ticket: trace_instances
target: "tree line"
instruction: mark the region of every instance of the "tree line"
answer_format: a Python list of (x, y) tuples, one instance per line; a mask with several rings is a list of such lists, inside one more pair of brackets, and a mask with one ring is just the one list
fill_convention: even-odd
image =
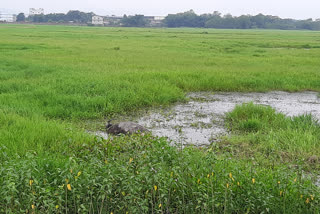
[[(174, 14), (168, 14), (163, 21), (161, 26), (172, 28), (179, 27), (208, 28), (231, 29), (271, 29), (294, 30), (320, 30), (320, 19), (315, 20), (311, 19), (302, 20), (288, 19), (283, 19), (277, 16), (265, 15), (261, 14), (255, 15), (249, 15), (233, 16), (230, 14), (222, 15), (220, 12), (216, 11), (210, 14), (204, 14), (198, 15), (192, 10), (186, 12)], [(22, 12), (17, 17), (17, 21), (21, 22), (25, 21), (34, 22), (56, 22), (65, 23), (69, 22), (85, 24), (90, 24), (94, 13), (87, 13), (75, 10), (77, 11), (70, 11), (66, 14), (58, 13), (43, 15), (34, 15), (26, 18)], [(127, 16), (125, 14), (122, 19), (118, 24), (127, 27), (145, 27), (149, 26), (150, 22), (144, 15)]]
[(85, 24), (90, 23), (92, 20), (92, 16), (96, 15), (93, 12), (87, 13), (76, 10), (72, 10), (65, 14), (63, 13), (51, 13), (46, 15), (42, 14), (38, 15), (31, 15), (27, 17), (26, 17), (24, 13), (19, 13), (17, 17), (17, 21), (19, 22), (23, 22), (27, 21), (28, 22), (43, 23), (47, 23), (51, 22), (56, 23), (66, 23), (71, 22)]
[(216, 11), (211, 14), (206, 14), (198, 15), (192, 10), (186, 12), (175, 14), (170, 14), (165, 18), (164, 22), (167, 27), (186, 27), (209, 28), (232, 29), (272, 29), (295, 30), (320, 30), (320, 18), (314, 21), (311, 19), (302, 20), (288, 19), (283, 19), (277, 16), (266, 15), (260, 14), (254, 16), (250, 15), (233, 16), (230, 14), (222, 15), (220, 12)]

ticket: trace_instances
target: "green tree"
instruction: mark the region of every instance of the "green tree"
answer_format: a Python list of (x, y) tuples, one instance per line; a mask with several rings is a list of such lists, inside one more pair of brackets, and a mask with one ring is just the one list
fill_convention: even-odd
[(23, 13), (19, 13), (17, 16), (17, 21), (20, 22), (24, 22), (25, 20), (25, 14)]
[(45, 15), (41, 14), (42, 15), (33, 15), (28, 17), (29, 21), (39, 23), (46, 22)]
[(175, 14), (171, 14), (166, 17), (164, 21), (165, 24), (169, 27), (204, 27), (205, 25), (207, 15), (198, 16), (193, 10), (189, 10), (189, 11), (181, 13)]
[(94, 17), (94, 13), (90, 12), (92, 13), (85, 13), (77, 10), (74, 10), (70, 11), (66, 14), (65, 21), (70, 21), (78, 23), (87, 23), (91, 22), (92, 18), (93, 15)]
[(250, 29), (252, 27), (252, 23), (250, 19), (250, 16), (244, 15), (241, 16), (236, 18), (236, 28), (241, 29)]
[(122, 26), (129, 27), (144, 27), (149, 23), (147, 19), (142, 15), (128, 16), (124, 15), (123, 20), (122, 18), (121, 23), (124, 25)]

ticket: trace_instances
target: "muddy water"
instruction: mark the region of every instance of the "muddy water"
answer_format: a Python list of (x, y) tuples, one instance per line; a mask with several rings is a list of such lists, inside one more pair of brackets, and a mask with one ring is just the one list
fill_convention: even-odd
[[(265, 93), (237, 93), (233, 92), (227, 93), (209, 93), (207, 92), (193, 93), (188, 94), (189, 102), (176, 105), (170, 108), (153, 110), (139, 118), (129, 119), (135, 121), (149, 129), (155, 136), (166, 137), (174, 143), (181, 145), (186, 145), (191, 144), (199, 146), (207, 145), (217, 140), (222, 136), (229, 135), (225, 127), (224, 122), (225, 113), (232, 111), (237, 104), (252, 102), (256, 104), (268, 105), (281, 112), (289, 116), (295, 116), (305, 114), (311, 114), (320, 121), (320, 98), (316, 92), (306, 92), (292, 93), (276, 91)], [(108, 139), (108, 135), (104, 132), (100, 131), (95, 134)]]
[(266, 93), (192, 93), (188, 95), (190, 100), (188, 103), (180, 104), (168, 109), (158, 109), (138, 119), (138, 123), (151, 130), (154, 135), (166, 137), (173, 142), (183, 145), (192, 144), (199, 146), (207, 145), (216, 140), (221, 136), (229, 134), (224, 125), (224, 117), (226, 112), (232, 111), (237, 104), (252, 102), (257, 104), (268, 105), (289, 116), (293, 116), (311, 113), (316, 119), (320, 120), (320, 99), (317, 92), (306, 92), (294, 93), (280, 92), (279, 91)]

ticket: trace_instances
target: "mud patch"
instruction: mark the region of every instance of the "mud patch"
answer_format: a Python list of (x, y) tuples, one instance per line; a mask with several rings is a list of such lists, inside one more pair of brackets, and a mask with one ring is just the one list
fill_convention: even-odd
[(137, 120), (140, 124), (151, 130), (154, 135), (166, 137), (173, 142), (183, 145), (193, 144), (197, 146), (207, 145), (214, 141), (216, 141), (222, 136), (229, 134), (224, 125), (224, 121), (225, 113), (232, 111), (237, 104), (252, 102), (256, 104), (268, 105), (285, 114), (288, 116), (295, 116), (305, 114), (312, 114), (316, 119), (320, 120), (320, 99), (317, 92), (308, 92), (292, 93), (275, 91), (267, 93), (191, 93), (188, 95), (189, 103), (180, 104), (168, 109), (161, 109), (155, 110)]
[[(278, 111), (290, 116), (295, 116), (305, 114), (312, 114), (314, 118), (320, 121), (320, 98), (317, 92), (307, 92), (291, 93), (279, 91), (264, 93), (237, 93), (233, 92), (223, 93), (201, 92), (188, 94), (189, 102), (178, 104), (170, 108), (162, 108), (151, 110), (138, 118), (126, 118), (125, 120), (138, 122), (139, 124), (144, 126), (152, 132), (152, 134), (161, 137), (167, 137), (173, 144), (177, 144), (182, 146), (192, 144), (198, 146), (204, 146), (220, 139), (221, 137), (229, 134), (224, 123), (225, 113), (232, 111), (236, 105), (244, 103), (252, 102), (256, 104), (267, 105), (272, 107)], [(108, 134), (102, 131), (95, 132), (95, 134), (104, 138), (108, 138)]]

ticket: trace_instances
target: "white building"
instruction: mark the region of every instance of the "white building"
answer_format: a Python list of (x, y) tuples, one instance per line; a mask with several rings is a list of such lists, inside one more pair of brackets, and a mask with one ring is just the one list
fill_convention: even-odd
[(161, 21), (165, 19), (165, 16), (154, 16), (154, 20), (157, 21)]
[(30, 16), (35, 15), (40, 15), (44, 14), (44, 9), (42, 8), (37, 9), (33, 8), (30, 8), (29, 11), (29, 15), (32, 15)]
[(99, 16), (93, 16), (92, 19), (92, 24), (97, 25), (103, 25), (104, 24), (104, 20), (103, 17)]
[(162, 23), (165, 18), (164, 16), (145, 16), (146, 19), (150, 21), (150, 26), (156, 27), (157, 26), (161, 26)]
[(16, 22), (16, 15), (12, 14), (0, 14), (0, 22), (10, 22), (8, 23)]

